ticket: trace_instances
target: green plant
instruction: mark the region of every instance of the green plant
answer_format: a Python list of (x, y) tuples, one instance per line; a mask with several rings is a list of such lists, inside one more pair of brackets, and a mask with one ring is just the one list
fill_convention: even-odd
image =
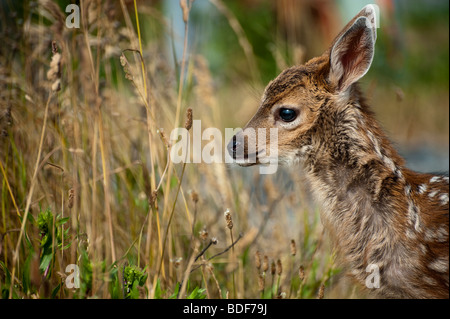
[(68, 234), (69, 229), (64, 229), (64, 224), (66, 224), (70, 217), (61, 217), (61, 215), (54, 216), (50, 209), (48, 209), (39, 213), (36, 222), (39, 232), (40, 238), (40, 259), (39, 270), (46, 276), (50, 276), (52, 268), (51, 264), (54, 259), (58, 249), (63, 250), (69, 248), (71, 244)]
[(145, 269), (143, 270), (135, 266), (131, 266), (127, 265), (129, 266), (125, 266), (123, 274), (123, 280), (124, 284), (123, 286), (125, 299), (138, 299), (140, 295), (138, 287), (143, 287), (147, 279), (147, 274), (145, 273)]

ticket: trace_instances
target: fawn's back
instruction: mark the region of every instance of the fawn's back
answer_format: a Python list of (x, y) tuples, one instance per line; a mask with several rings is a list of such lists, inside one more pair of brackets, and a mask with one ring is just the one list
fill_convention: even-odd
[(268, 140), (264, 148), (257, 146), (256, 165), (262, 157), (277, 154), (280, 163), (301, 165), (317, 201), (322, 204), (321, 220), (335, 244), (343, 263), (358, 282), (364, 284), (369, 274), (365, 271), (369, 265), (376, 265), (380, 272), (380, 288), (374, 290), (382, 297), (405, 298), (449, 298), (449, 177), (417, 173), (408, 169), (375, 120), (356, 82), (367, 72), (372, 62), (376, 37), (375, 14), (374, 6), (368, 5), (341, 32), (331, 46), (322, 56), (312, 59), (304, 65), (292, 67), (284, 71), (266, 87), (260, 107), (242, 132), (238, 133), (228, 146), (230, 154), (244, 166), (253, 164), (247, 162), (249, 148), (242, 135), (255, 134), (257, 128), (278, 128), (278, 143), (276, 151)]

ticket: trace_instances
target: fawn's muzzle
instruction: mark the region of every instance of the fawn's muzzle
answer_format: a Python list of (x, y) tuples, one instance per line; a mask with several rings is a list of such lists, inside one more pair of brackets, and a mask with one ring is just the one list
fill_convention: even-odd
[(233, 136), (233, 137), (230, 141), (227, 146), (227, 150), (228, 152), (235, 162), (241, 166), (249, 166), (257, 164), (257, 157), (258, 153), (256, 150), (256, 146), (250, 147), (256, 151), (249, 153), (249, 145), (248, 140), (246, 143), (246, 135), (242, 131)]

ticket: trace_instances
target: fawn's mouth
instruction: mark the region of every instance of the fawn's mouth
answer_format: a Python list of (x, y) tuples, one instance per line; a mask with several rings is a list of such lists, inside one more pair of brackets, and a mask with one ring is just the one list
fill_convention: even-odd
[(233, 155), (233, 158), (239, 166), (243, 167), (247, 167), (256, 165), (260, 164), (258, 157), (258, 152), (254, 152), (256, 153), (248, 154), (244, 154), (244, 157), (234, 157)]
[(260, 154), (257, 150), (255, 153), (247, 154), (248, 153), (242, 154), (231, 153), (233, 159), (235, 163), (242, 167), (247, 167), (256, 165), (260, 164), (259, 157), (258, 159), (258, 154)]

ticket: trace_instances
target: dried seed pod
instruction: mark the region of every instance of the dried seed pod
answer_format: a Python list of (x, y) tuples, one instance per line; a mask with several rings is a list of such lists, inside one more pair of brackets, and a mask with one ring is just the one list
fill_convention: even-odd
[(258, 250), (255, 254), (255, 261), (256, 267), (259, 271), (261, 267), (261, 255), (259, 251)]
[(199, 197), (198, 193), (193, 190), (192, 189), (190, 196), (191, 194), (191, 198), (194, 203), (197, 203), (199, 201)]
[(263, 260), (263, 272), (267, 272), (267, 271), (269, 267), (269, 263), (267, 255), (264, 255)]
[(264, 291), (264, 276), (261, 274), (259, 274), (258, 277), (258, 287), (260, 292), (263, 291)]
[(271, 264), (271, 272), (272, 276), (275, 275), (276, 271), (276, 266), (275, 261), (272, 261)]
[(149, 198), (149, 203), (150, 207), (153, 207), (157, 199), (157, 192), (158, 194), (157, 190), (154, 190), (151, 194), (151, 196)]
[(71, 209), (73, 207), (75, 194), (74, 188), (70, 188), (72, 189), (69, 189), (68, 202), (68, 208)]
[(299, 277), (302, 282), (305, 280), (305, 274), (304, 267), (301, 265), (299, 268), (298, 275), (299, 273)]
[(285, 299), (286, 297), (286, 292), (279, 292), (277, 296), (276, 295), (276, 299)]
[(60, 90), (61, 68), (61, 60), (62, 56), (61, 55), (58, 51), (57, 46), (55, 41), (53, 41), (52, 44), (52, 51), (53, 55), (50, 64), (50, 68), (47, 73), (47, 79), (52, 82), (51, 87), (52, 91), (56, 91), (55, 92)]
[(187, 4), (187, 0), (180, 0), (180, 6), (182, 10), (183, 14), (183, 19), (184, 23), (187, 23), (188, 21), (189, 9)]
[(292, 239), (291, 241), (290, 248), (292, 257), (293, 256), (297, 255), (296, 254), (296, 244), (294, 239)]
[(170, 260), (174, 265), (175, 268), (178, 268), (180, 266), (181, 262), (184, 259), (181, 257), (177, 257), (179, 258), (170, 259)]
[(278, 277), (279, 276), (282, 274), (282, 264), (280, 259), (278, 259), (276, 265), (276, 269)]
[(120, 57), (120, 62), (122, 66), (125, 73), (125, 78), (131, 81), (133, 81), (133, 77), (129, 68), (129, 66), (128, 61), (123, 53), (122, 53)]
[(317, 299), (323, 299), (324, 295), (325, 284), (324, 286), (323, 282), (320, 286), (317, 297)]
[(161, 139), (164, 143), (167, 148), (170, 148), (171, 146), (171, 144), (167, 138), (164, 132), (164, 130), (165, 129), (161, 128), (157, 130), (157, 133), (160, 135)]
[(229, 228), (231, 230), (233, 228), (233, 224), (231, 214), (228, 208), (224, 213), (225, 219), (227, 224), (227, 228)]
[(206, 229), (205, 227), (204, 229), (199, 232), (199, 235), (202, 240), (205, 241), (207, 240), (208, 236), (209, 235), (207, 230)]
[(186, 112), (186, 118), (185, 127), (188, 131), (192, 128), (193, 120), (193, 115), (192, 108), (188, 108)]

